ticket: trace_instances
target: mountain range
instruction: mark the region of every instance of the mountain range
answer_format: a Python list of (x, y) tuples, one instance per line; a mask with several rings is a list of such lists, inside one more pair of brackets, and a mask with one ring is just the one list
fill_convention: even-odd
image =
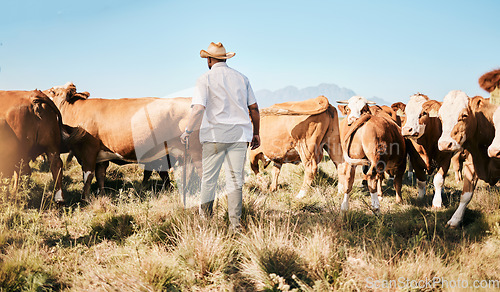
[[(335, 84), (327, 83), (322, 83), (317, 86), (313, 86), (300, 89), (294, 86), (289, 86), (273, 91), (267, 89), (255, 91), (256, 98), (261, 108), (267, 107), (277, 103), (292, 101), (300, 101), (316, 97), (320, 95), (327, 97), (332, 105), (336, 103), (336, 101), (348, 99), (356, 94), (353, 90), (346, 88), (342, 88)], [(368, 99), (375, 102), (379, 105), (390, 105), (390, 103), (378, 97), (372, 97)]]

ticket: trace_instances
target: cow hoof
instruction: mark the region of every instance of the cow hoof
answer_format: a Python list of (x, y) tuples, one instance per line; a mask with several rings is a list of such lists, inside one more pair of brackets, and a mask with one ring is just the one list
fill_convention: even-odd
[(439, 210), (443, 209), (443, 206), (441, 205), (432, 205), (432, 209), (435, 210)]
[(452, 218), (452, 219), (449, 220), (446, 225), (446, 228), (451, 229), (455, 229), (459, 227), (460, 225), (460, 221), (457, 221)]
[(302, 190), (301, 189), (297, 195), (296, 194), (296, 199), (303, 199), (301, 198), (305, 197), (306, 193), (306, 191)]

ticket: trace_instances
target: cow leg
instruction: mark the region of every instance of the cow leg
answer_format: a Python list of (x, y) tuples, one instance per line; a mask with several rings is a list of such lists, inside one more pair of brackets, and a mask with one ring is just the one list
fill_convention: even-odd
[(94, 151), (90, 150), (93, 152), (87, 152), (82, 155), (85, 158), (81, 159), (77, 158), (78, 161), (82, 160), (83, 181), (84, 185), (83, 190), (81, 197), (81, 200), (85, 200), (88, 198), (90, 194), (91, 184), (95, 174), (98, 151)]
[(296, 196), (297, 199), (303, 198), (306, 194), (314, 179), (315, 175), (317, 171), (318, 165), (315, 158), (311, 157), (310, 159), (306, 160), (301, 159), (303, 160), (301, 161), (305, 161), (304, 166), (305, 173), (304, 174), (304, 181), (300, 191), (299, 192)]
[[(170, 190), (173, 189), (169, 175), (169, 171), (159, 171), (159, 175), (162, 180), (163, 187), (165, 188), (165, 187)], [(191, 171), (192, 174), (195, 171)]]
[(382, 178), (378, 178), (377, 181), (377, 193), (380, 198), (381, 200), (382, 198), (383, 193), (382, 190)]
[(152, 170), (148, 170), (144, 169), (143, 175), (142, 186), (145, 186), (148, 182), (150, 178), (151, 177), (153, 172)]
[(63, 164), (58, 152), (49, 152), (48, 155), (50, 163), (50, 167), (55, 184), (54, 188), (55, 192), (54, 200), (58, 203), (64, 203), (64, 201), (62, 189), (62, 168)]
[(418, 193), (417, 198), (418, 200), (422, 200), (424, 197), (426, 193), (426, 181), (427, 177), (426, 174), (426, 170), (420, 167), (414, 169), (415, 174), (417, 183), (417, 187)]
[(362, 182), (362, 186), (366, 188), (368, 188), (368, 184), (366, 176), (370, 168), (370, 166), (368, 165), (363, 165), (362, 168), (362, 172), (364, 175)]
[(338, 185), (338, 194), (343, 196), (343, 201), (341, 204), (341, 212), (347, 212), (349, 208), (349, 194), (352, 188), (354, 182), (356, 166), (351, 165), (347, 163), (340, 163), (338, 169), (339, 182)]
[(379, 179), (377, 175), (373, 175), (373, 173), (370, 174), (367, 177), (368, 188), (370, 193), (371, 199), (371, 205), (374, 212), (377, 213), (379, 212), (380, 208), (379, 196), (377, 192), (377, 186)]
[(402, 184), (403, 178), (406, 168), (406, 159), (403, 161), (405, 162), (400, 165), (395, 174), (394, 181), (394, 187), (396, 195), (396, 203), (400, 203), (402, 200)]
[(443, 162), (442, 166), (439, 168), (433, 179), (433, 183), (434, 185), (435, 191), (432, 203), (432, 207), (435, 208), (441, 208), (442, 206), (442, 191), (444, 184), (445, 180), (445, 176), (448, 171), (450, 164), (450, 160)]
[(83, 192), (81, 198), (81, 200), (83, 200), (87, 199), (90, 193), (91, 183), (94, 176), (94, 171), (90, 170), (83, 170), (83, 179), (84, 185)]
[(410, 185), (413, 185), (414, 177), (414, 171), (413, 166), (411, 162), (411, 158), (409, 162), (408, 160), (408, 178), (410, 181)]
[(455, 174), (455, 181), (458, 182), (462, 182), (463, 178), (462, 173), (463, 163), (462, 156), (462, 152), (457, 152), (457, 153), (453, 155), (451, 159), (451, 163), (453, 167)]
[(103, 161), (105, 162), (100, 162), (96, 164), (96, 179), (98, 186), (98, 193), (99, 195), (103, 195), (105, 194), (104, 187), (104, 183), (106, 172), (106, 170), (109, 165), (109, 161)]
[(458, 227), (462, 221), (464, 216), (465, 210), (468, 204), (472, 198), (475, 187), (477, 183), (478, 178), (475, 172), (474, 166), (471, 159), (468, 158), (463, 167), (464, 174), (464, 178), (463, 193), (462, 193), (459, 206), (453, 215), (451, 219), (447, 222), (447, 226), (454, 228)]
[(273, 166), (272, 175), (272, 181), (270, 187), (270, 191), (273, 192), (277, 190), (278, 180), (279, 175), (281, 170), (282, 165), (280, 163), (276, 163), (276, 161)]

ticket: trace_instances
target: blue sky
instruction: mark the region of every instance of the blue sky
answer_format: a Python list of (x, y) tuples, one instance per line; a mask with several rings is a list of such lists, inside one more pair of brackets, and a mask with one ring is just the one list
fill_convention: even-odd
[(205, 60), (199, 57), (199, 50), (207, 48), (211, 41), (223, 43), (228, 51), (236, 51), (236, 56), (227, 63), (249, 77), (254, 90), (265, 89), (275, 90), (290, 85), (301, 88), (326, 83), (334, 83), (367, 97), (377, 96), (391, 102), (408, 100), (409, 96), (417, 92), (428, 94), (433, 99), (441, 100), (448, 91), (456, 89), (464, 90), (470, 96), (489, 95), (478, 86), (477, 79), (484, 73), (500, 66), (500, 22), (498, 16), (500, 0), (461, 1), (214, 1), (3, 1), (0, 5), (0, 89), (43, 89), (73, 81), (80, 91), (89, 91), (93, 97), (127, 97), (164, 96), (193, 87), (198, 76), (208, 69)]

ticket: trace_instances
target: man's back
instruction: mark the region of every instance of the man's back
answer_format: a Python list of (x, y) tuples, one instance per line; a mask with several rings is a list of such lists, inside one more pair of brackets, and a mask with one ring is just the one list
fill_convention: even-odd
[(235, 70), (227, 66), (225, 62), (220, 62), (213, 65), (211, 69), (200, 77), (197, 82), (195, 92), (193, 99), (193, 104), (200, 104), (206, 107), (201, 128), (200, 137), (202, 142), (249, 142), (252, 138), (252, 126), (248, 111), (248, 106), (257, 102), (255, 96), (247, 78), (242, 74)]

